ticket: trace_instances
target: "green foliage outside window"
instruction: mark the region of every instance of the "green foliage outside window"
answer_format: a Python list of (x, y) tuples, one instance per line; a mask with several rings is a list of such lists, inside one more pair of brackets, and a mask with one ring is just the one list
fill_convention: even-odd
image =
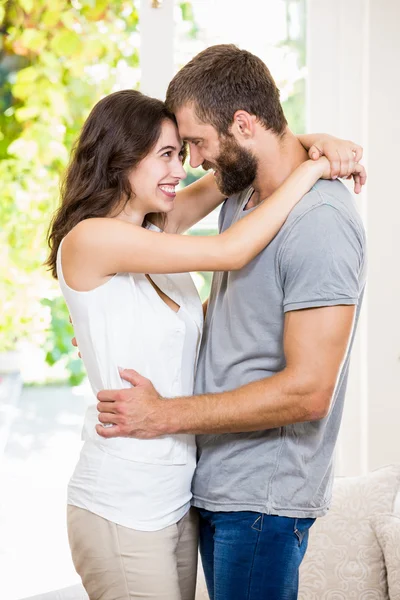
[(0, 1), (0, 178), (1, 182), (0, 215), (0, 352), (14, 349), (20, 340), (28, 339), (43, 347), (49, 344), (47, 329), (55, 345), (53, 351), (48, 350), (47, 357), (50, 364), (62, 350), (66, 355), (72, 382), (76, 383), (83, 376), (82, 365), (79, 370), (68, 354), (72, 347), (64, 344), (65, 340), (59, 329), (71, 331), (58, 315), (67, 309), (61, 308), (58, 290), (42, 266), (47, 254), (45, 238), (51, 216), (58, 202), (60, 176), (66, 167), (71, 147), (90, 109), (103, 96), (113, 91), (116, 81), (124, 75), (129, 80), (124, 87), (138, 87), (138, 13), (132, 0), (19, 0)]

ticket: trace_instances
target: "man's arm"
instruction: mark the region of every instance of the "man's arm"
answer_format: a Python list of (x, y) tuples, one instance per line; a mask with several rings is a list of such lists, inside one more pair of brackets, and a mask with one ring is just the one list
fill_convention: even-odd
[(350, 338), (354, 320), (355, 306), (336, 306), (288, 312), (285, 318), (284, 348), (287, 365), (283, 371), (271, 377), (245, 385), (232, 391), (219, 394), (177, 399), (167, 403), (164, 414), (165, 422), (164, 433), (223, 433), (264, 430), (299, 422), (319, 420), (328, 414), (332, 397)]
[(224, 393), (166, 400), (160, 398), (150, 381), (131, 371), (121, 374), (135, 387), (117, 391), (103, 391), (98, 394), (101, 423), (113, 423), (116, 427), (105, 429), (98, 425), (97, 432), (105, 437), (126, 436), (149, 438), (164, 434), (181, 432), (202, 433), (216, 433), (261, 430), (297, 422), (321, 419), (328, 413), (332, 396), (351, 337), (355, 311), (363, 282), (364, 257), (363, 234), (353, 221), (329, 202), (320, 199), (312, 208), (301, 215), (285, 240), (279, 255), (279, 271), (284, 292), (283, 309), (285, 313), (284, 332), (284, 348), (286, 367), (279, 373), (269, 378), (254, 382)]
[(99, 420), (103, 423), (113, 422), (115, 427), (104, 429), (98, 425), (98, 432), (104, 437), (127, 436), (150, 438), (166, 434), (187, 433), (224, 433), (263, 430), (286, 425), (292, 423), (322, 419), (329, 411), (331, 400), (349, 342), (354, 321), (355, 307), (351, 306), (333, 306), (288, 312), (285, 317), (284, 342), (286, 369), (275, 375), (243, 386), (228, 392), (170, 399), (162, 399), (157, 393), (149, 380), (130, 370), (122, 371), (121, 376), (133, 384), (133, 388), (117, 391), (111, 400), (109, 392), (99, 392)]

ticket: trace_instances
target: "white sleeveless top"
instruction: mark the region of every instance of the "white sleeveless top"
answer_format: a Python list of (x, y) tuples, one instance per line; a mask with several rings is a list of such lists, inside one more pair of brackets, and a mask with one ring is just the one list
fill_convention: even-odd
[[(165, 398), (183, 395), (192, 395), (194, 378), (203, 324), (202, 305), (190, 274), (151, 275), (152, 280), (161, 290), (181, 307), (177, 314), (162, 300), (144, 274), (117, 274), (104, 284), (88, 292), (81, 292), (71, 289), (64, 280), (61, 263), (62, 242), (57, 255), (58, 280), (72, 319), (75, 334), (93, 392), (93, 403), (88, 409), (85, 417), (82, 436), (84, 443), (78, 464), (68, 487), (68, 503), (88, 510), (120, 525), (141, 530), (157, 530), (177, 522), (188, 510), (191, 497), (191, 483), (196, 461), (195, 436), (182, 434), (166, 436), (152, 440), (140, 440), (133, 438), (119, 438), (105, 439), (98, 435), (95, 429), (98, 419), (96, 394), (103, 389), (120, 389), (131, 385), (120, 378), (118, 367), (132, 368), (151, 380), (158, 392)], [(159, 231), (154, 225), (151, 229)]]

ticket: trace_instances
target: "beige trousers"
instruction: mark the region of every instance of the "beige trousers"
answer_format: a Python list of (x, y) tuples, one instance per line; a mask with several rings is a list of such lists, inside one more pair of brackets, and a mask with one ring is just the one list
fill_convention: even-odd
[(177, 600), (194, 600), (195, 593), (198, 549), (198, 524), (196, 512), (192, 508), (178, 523), (161, 530), (152, 532), (135, 530), (118, 525), (88, 511), (68, 504), (68, 535), (74, 566), (81, 579), (90, 600), (129, 600), (136, 599)]

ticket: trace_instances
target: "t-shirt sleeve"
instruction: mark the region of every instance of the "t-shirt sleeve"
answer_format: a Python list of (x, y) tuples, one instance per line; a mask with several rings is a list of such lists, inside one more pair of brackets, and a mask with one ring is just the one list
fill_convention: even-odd
[(322, 203), (310, 209), (296, 220), (284, 241), (279, 255), (278, 264), (284, 294), (283, 303), (284, 312), (314, 307), (341, 305), (357, 305), (360, 297), (360, 273), (363, 263), (363, 247), (357, 227), (347, 216), (331, 205)]

